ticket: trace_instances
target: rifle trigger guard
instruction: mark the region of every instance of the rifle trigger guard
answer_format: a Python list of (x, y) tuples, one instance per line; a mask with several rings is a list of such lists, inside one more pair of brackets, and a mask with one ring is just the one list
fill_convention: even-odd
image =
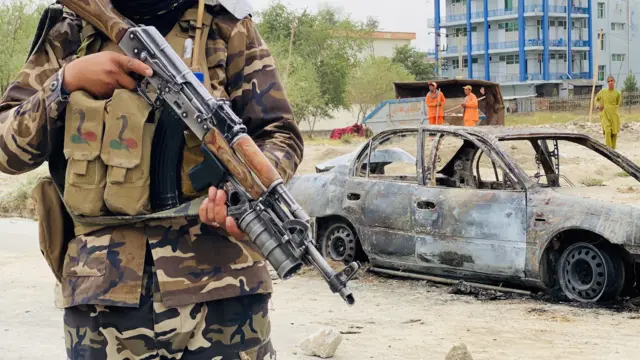
[(147, 103), (154, 108), (155, 108), (159, 107), (159, 103), (152, 100), (151, 99), (145, 90), (149, 82), (147, 78), (144, 78), (144, 79), (137, 81), (137, 86), (136, 90), (140, 96), (144, 98)]

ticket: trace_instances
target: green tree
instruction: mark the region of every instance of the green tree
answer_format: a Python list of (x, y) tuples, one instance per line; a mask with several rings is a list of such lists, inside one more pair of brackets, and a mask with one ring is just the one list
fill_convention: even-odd
[(310, 136), (313, 137), (313, 133), (316, 124), (319, 119), (324, 119), (331, 118), (330, 109), (321, 91), (317, 75), (313, 66), (309, 63), (295, 56), (291, 65), (292, 69), (286, 88), (288, 98), (292, 106), (296, 122), (300, 125), (301, 123), (306, 122), (309, 128)]
[(289, 48), (281, 43), (275, 43), (272, 47), (270, 44), (270, 51), (274, 57), (277, 68), (284, 74), (285, 69), (289, 69), (289, 75), (284, 75), (286, 82), (283, 81), (288, 99), (293, 109), (294, 117), (297, 124), (300, 125), (304, 122), (308, 124), (311, 137), (313, 137), (313, 133), (316, 124), (319, 119), (332, 117), (326, 100), (321, 93), (317, 74), (313, 65), (294, 53), (289, 58), (288, 54)]
[(624, 92), (630, 93), (635, 92), (639, 91), (638, 90), (637, 82), (635, 76), (631, 73), (629, 73), (624, 82), (624, 86), (622, 90)]
[[(348, 77), (351, 70), (357, 65), (359, 56), (370, 41), (366, 36), (378, 26), (378, 22), (371, 18), (364, 22), (358, 22), (344, 15), (334, 8), (326, 6), (314, 13), (304, 10), (299, 13), (290, 9), (278, 2), (271, 5), (264, 11), (259, 13), (256, 19), (258, 29), (270, 48), (287, 49), (287, 53), (279, 52), (279, 56), (289, 57), (288, 49), (291, 44), (292, 54), (301, 61), (306, 62), (314, 69), (322, 97), (330, 111), (348, 107), (346, 92)], [(294, 77), (292, 66), (288, 67), (292, 74), (287, 74), (287, 62), (282, 63), (286, 65), (281, 68), (285, 78)], [(294, 23), (295, 25), (293, 43), (290, 42)], [(287, 80), (287, 87), (292, 84)]]
[(357, 114), (357, 120), (359, 124), (371, 110), (381, 102), (385, 100), (394, 98), (393, 81), (412, 81), (416, 78), (406, 70), (402, 65), (395, 63), (390, 59), (386, 57), (378, 57), (370, 56), (363, 61), (360, 66), (353, 70), (349, 77), (348, 98), (349, 102), (354, 104)]
[(0, 51), (0, 93), (4, 93), (10, 83), (24, 64), (34, 36), (39, 19), (45, 7), (43, 1), (23, 0), (13, 0), (9, 2), (0, 2), (0, 32), (3, 36), (2, 41), (2, 51)]
[(426, 57), (424, 53), (417, 50), (408, 44), (407, 44), (394, 48), (394, 54), (392, 58), (393, 62), (401, 65), (405, 67), (405, 69), (415, 77), (416, 81), (425, 81), (433, 79), (435, 75), (435, 65), (425, 61)]

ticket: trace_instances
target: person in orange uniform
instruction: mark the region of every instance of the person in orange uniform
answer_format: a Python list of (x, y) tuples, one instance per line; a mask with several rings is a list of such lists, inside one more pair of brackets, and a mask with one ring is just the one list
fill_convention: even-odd
[(463, 117), (464, 122), (464, 126), (472, 127), (476, 125), (479, 120), (478, 105), (478, 100), (475, 94), (472, 93), (472, 87), (468, 85), (463, 88), (466, 96), (462, 106), (464, 110)]
[(426, 95), (425, 102), (427, 107), (429, 124), (432, 125), (442, 125), (444, 122), (444, 108), (446, 100), (442, 92), (437, 89), (437, 84), (434, 82), (430, 82), (429, 85), (430, 92)]

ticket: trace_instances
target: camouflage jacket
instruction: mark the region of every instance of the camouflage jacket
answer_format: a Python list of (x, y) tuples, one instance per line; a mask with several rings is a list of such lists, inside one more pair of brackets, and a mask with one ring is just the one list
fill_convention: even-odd
[[(70, 241), (64, 264), (62, 283), (65, 307), (83, 304), (138, 306), (146, 249), (150, 248), (160, 284), (163, 303), (169, 307), (248, 294), (272, 292), (271, 280), (263, 257), (248, 240), (237, 240), (192, 218), (177, 217), (169, 219), (104, 229), (80, 236)], [(206, 53), (214, 95), (230, 99), (233, 109), (243, 120), (251, 136), (276, 167), (286, 182), (293, 176), (303, 156), (303, 140), (293, 118), (291, 107), (286, 98), (273, 58), (249, 17), (239, 20), (226, 13), (214, 14), (214, 22), (208, 37)], [(66, 8), (63, 18), (53, 27), (42, 44), (34, 52), (8, 88), (0, 103), (0, 171), (9, 174), (20, 174), (35, 169), (47, 160), (51, 164), (54, 157), (61, 157), (62, 143), (58, 140), (64, 131), (64, 110), (68, 99), (61, 90), (65, 65), (74, 59), (80, 46), (84, 22)]]

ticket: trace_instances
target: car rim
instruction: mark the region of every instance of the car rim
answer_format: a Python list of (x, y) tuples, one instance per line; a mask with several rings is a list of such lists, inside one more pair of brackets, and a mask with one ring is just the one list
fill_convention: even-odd
[(609, 276), (607, 266), (607, 261), (605, 257), (599, 250), (592, 246), (587, 244), (581, 244), (568, 250), (566, 254), (563, 258), (561, 277), (562, 284), (565, 292), (571, 297), (577, 300), (585, 302), (590, 302), (597, 301), (603, 294)]
[(356, 244), (355, 238), (351, 230), (343, 226), (339, 226), (328, 234), (327, 251), (333, 261), (344, 261), (351, 262), (355, 256)]

